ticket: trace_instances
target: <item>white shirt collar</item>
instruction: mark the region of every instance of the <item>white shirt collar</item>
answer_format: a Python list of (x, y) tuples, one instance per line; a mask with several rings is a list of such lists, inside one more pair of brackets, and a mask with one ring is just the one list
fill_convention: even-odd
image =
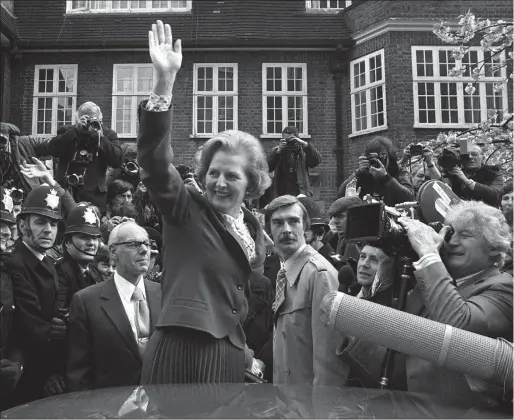
[[(285, 261), (283, 263), (281, 260), (281, 267), (285, 269), (287, 273), (288, 268), (290, 268), (290, 264), (293, 263), (295, 258), (304, 250), (307, 245), (308, 244), (305, 244), (298, 248), (298, 249), (294, 254)], [(288, 263), (289, 261), (289, 265)]]
[(41, 261), (45, 258), (45, 254), (39, 252), (34, 249), (28, 244), (24, 241), (22, 241), (25, 246)]
[(228, 221), (232, 223), (240, 223), (244, 222), (244, 213), (241, 207), (237, 217), (234, 217), (228, 214), (223, 213), (223, 215), (226, 219)]
[(114, 276), (114, 281), (118, 291), (121, 297), (127, 301), (130, 301), (136, 287), (140, 289), (142, 293), (144, 298), (146, 299), (146, 292), (144, 283), (143, 276), (140, 276), (137, 282), (137, 286), (133, 284), (124, 278), (115, 271)]

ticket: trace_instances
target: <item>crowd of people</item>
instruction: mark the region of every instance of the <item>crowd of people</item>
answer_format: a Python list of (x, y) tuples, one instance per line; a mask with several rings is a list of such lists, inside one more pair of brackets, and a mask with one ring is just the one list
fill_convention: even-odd
[[(443, 180), (462, 201), (448, 209), (441, 232), (416, 219), (404, 217), (398, 219), (418, 260), (413, 261), (415, 284), (407, 296), (406, 312), (494, 338), (513, 339), (512, 219), (512, 180), (505, 182), (497, 167), (485, 165), (481, 147), (473, 145), (467, 158), (450, 169), (441, 167), (429, 146), (423, 146), (417, 167), (411, 167), (411, 144), (398, 159), (394, 141), (379, 135), (366, 143), (356, 171), (339, 187), (338, 197), (324, 214), (314, 200), (308, 170), (321, 164), (322, 156), (311, 142), (300, 139), (296, 127), (285, 127), (279, 144), (267, 156), (259, 140), (247, 133), (231, 129), (214, 136), (198, 151), (193, 168), (176, 165), (173, 153), (172, 91), (182, 60), (181, 40), (173, 41), (170, 27), (157, 20), (149, 32), (149, 51), (156, 75), (153, 91), (140, 105), (137, 146), (120, 144), (116, 133), (103, 125), (101, 109), (90, 101), (79, 106), (75, 125), (63, 127), (50, 141), (24, 136), (12, 124), (2, 123), (1, 242), (1, 392), (3, 409), (52, 395), (113, 386), (179, 383), (221, 383), (259, 381), (287, 384), (379, 387), (385, 349), (326, 328), (321, 322), (320, 307), (327, 292), (339, 291), (394, 308), (399, 275), (397, 252), (378, 241), (353, 241), (347, 237), (349, 210), (375, 199), (389, 206), (416, 201), (419, 190), (429, 180)], [(460, 373), (443, 369), (420, 359), (398, 355), (390, 388), (417, 392), (444, 393), (488, 392)]]

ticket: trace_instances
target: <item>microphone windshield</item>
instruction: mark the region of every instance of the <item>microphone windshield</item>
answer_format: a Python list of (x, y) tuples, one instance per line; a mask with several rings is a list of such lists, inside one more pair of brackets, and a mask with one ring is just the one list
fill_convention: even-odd
[(355, 279), (355, 275), (352, 268), (348, 265), (344, 265), (339, 271), (338, 276), (339, 288), (339, 292), (348, 293), (348, 288), (351, 286)]

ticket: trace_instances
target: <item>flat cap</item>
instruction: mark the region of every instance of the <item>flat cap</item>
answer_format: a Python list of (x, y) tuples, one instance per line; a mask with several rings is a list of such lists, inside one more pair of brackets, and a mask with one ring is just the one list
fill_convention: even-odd
[(351, 196), (347, 197), (343, 197), (336, 200), (329, 208), (327, 212), (330, 218), (334, 215), (348, 210), (350, 208), (363, 204), (363, 201), (357, 196)]

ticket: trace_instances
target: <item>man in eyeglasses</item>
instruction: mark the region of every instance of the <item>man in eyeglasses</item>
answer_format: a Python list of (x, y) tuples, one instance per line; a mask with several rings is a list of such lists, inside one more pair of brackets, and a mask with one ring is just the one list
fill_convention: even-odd
[(143, 278), (149, 267), (150, 262), (151, 244), (147, 232), (133, 221), (127, 221), (116, 226), (111, 233), (109, 240), (110, 255), (116, 267), (113, 279), (85, 288), (74, 295), (70, 306), (69, 329), (68, 376), (70, 390), (75, 391), (105, 387), (139, 385), (143, 357), (147, 343), (154, 330), (161, 308), (161, 292), (159, 284)]

